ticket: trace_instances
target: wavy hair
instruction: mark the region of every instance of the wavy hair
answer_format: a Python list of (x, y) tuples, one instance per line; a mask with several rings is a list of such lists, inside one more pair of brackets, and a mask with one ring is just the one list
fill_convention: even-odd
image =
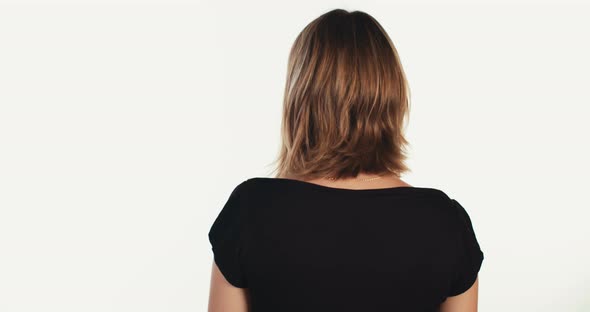
[(279, 154), (275, 161), (277, 177), (295, 178), (300, 177), (311, 179), (329, 176), (336, 178), (356, 177), (360, 172), (380, 174), (389, 173), (399, 176), (410, 170), (405, 163), (408, 143), (403, 134), (404, 123), (409, 113), (409, 88), (397, 51), (388, 35), (380, 24), (370, 15), (361, 11), (348, 12), (342, 9), (335, 9), (320, 16), (307, 25), (295, 39), (289, 55), (281, 124), (281, 144)]

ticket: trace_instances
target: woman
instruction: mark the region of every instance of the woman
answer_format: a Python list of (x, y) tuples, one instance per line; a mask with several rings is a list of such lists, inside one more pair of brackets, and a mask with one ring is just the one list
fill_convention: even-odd
[(324, 14), (305, 27), (296, 39), (289, 57), (282, 124), (282, 143), (275, 178), (253, 177), (236, 186), (211, 228), (209, 237), (214, 255), (208, 311), (307, 311), (477, 311), (478, 274), (483, 257), (468, 214), (459, 202), (438, 189), (411, 186), (399, 177), (410, 169), (405, 164), (407, 143), (402, 132), (409, 107), (409, 91), (399, 57), (389, 37), (377, 21), (365, 12), (336, 9)]

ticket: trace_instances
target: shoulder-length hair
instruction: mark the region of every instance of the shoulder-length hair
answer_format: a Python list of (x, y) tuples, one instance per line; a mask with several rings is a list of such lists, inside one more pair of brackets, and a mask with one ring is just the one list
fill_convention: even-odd
[(311, 179), (329, 176), (336, 178), (356, 177), (360, 172), (380, 174), (389, 173), (400, 176), (403, 172), (411, 171), (405, 164), (408, 143), (403, 134), (404, 121), (409, 113), (409, 87), (396, 49), (382, 26), (369, 14), (359, 11), (350, 12), (340, 9), (335, 9), (322, 15), (308, 24), (296, 38), (289, 55), (281, 127), (281, 145), (276, 164), (277, 177), (302, 177)]

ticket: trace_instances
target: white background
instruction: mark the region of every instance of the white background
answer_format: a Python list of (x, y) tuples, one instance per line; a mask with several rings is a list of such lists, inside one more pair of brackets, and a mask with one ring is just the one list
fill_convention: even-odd
[(105, 5), (39, 2), (15, 1), (0, 5), (0, 312), (30, 311), (206, 311), (212, 255), (206, 233), (234, 186), (253, 176), (268, 176), (279, 147), (279, 127), (287, 58), (291, 44), (303, 27), (321, 14), (335, 8), (364, 11), (374, 16), (387, 30), (397, 48), (410, 83), (412, 99), (407, 135), (412, 145), (409, 164), (413, 171), (402, 178), (413, 185), (440, 188), (461, 202), (469, 212), (485, 257), (480, 274), (479, 311), (590, 311), (589, 149), (588, 145), (590, 102), (590, 7), (581, 2), (557, 5), (547, 2), (446, 3), (377, 1), (241, 2), (100, 1)]

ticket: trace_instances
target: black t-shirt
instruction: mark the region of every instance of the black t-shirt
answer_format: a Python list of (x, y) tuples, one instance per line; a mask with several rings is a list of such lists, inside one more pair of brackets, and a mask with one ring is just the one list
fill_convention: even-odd
[(330, 187), (303, 181), (283, 178), (254, 177), (240, 183), (233, 191), (212, 225), (208, 234), (215, 262), (227, 280), (235, 286), (249, 289), (251, 312), (312, 311), (437, 311), (439, 306), (447, 297), (462, 293), (473, 286), (483, 260), (483, 254), (477, 241), (469, 215), (459, 202), (438, 189), (408, 186), (358, 190)]

